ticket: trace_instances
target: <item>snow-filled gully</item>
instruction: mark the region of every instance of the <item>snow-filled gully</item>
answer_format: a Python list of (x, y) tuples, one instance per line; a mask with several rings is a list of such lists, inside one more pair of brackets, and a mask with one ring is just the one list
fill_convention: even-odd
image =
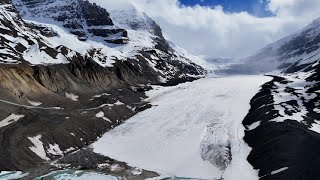
[(227, 180), (240, 179), (258, 179), (257, 173), (246, 160), (250, 150), (243, 140), (244, 134), (244, 129), (242, 122), (250, 107), (249, 103), (251, 98), (259, 91), (261, 85), (270, 80), (272, 78), (260, 75), (254, 76), (230, 76), (210, 78), (206, 78), (196, 81), (179, 85), (174, 87), (157, 87), (153, 90), (148, 92), (149, 100), (154, 106), (150, 109), (144, 111), (138, 114), (119, 126), (105, 134), (102, 138), (92, 145), (95, 152), (103, 154), (115, 159), (126, 162), (137, 167), (155, 171), (165, 176), (172, 176), (207, 179), (220, 178), (223, 174), (223, 178)]

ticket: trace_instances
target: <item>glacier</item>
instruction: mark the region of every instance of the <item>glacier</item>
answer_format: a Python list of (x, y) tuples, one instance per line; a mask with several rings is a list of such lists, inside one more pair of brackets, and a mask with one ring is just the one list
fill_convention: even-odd
[(236, 76), (214, 76), (183, 84), (173, 87), (166, 87), (154, 86), (154, 89), (146, 93), (150, 97), (145, 101), (150, 101), (153, 107), (140, 113), (128, 120), (123, 124), (106, 133), (105, 135), (92, 145), (95, 152), (105, 155), (118, 160), (126, 162), (131, 165), (154, 171), (166, 176), (171, 177), (175, 176), (205, 179), (220, 178), (221, 176), (226, 179), (258, 179), (257, 173), (246, 160), (250, 150), (243, 140), (244, 134), (244, 129), (242, 122), (250, 107), (249, 102), (252, 97), (259, 89), (262, 84), (272, 79), (262, 75), (238, 75)]

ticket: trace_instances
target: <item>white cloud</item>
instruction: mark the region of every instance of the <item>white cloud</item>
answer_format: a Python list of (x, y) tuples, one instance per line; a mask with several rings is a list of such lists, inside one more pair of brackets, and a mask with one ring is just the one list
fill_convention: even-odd
[(246, 12), (232, 13), (226, 13), (220, 5), (212, 8), (198, 6), (188, 7), (179, 4), (177, 0), (93, 0), (89, 0), (100, 4), (108, 9), (117, 8), (123, 8), (126, 4), (131, 3), (135, 6), (144, 11), (160, 24), (167, 38), (182, 47), (195, 54), (200, 54), (215, 57), (242, 57), (253, 53), (267, 44), (277, 40), (285, 36), (295, 32), (309, 23), (320, 15), (320, 0), (267, 0), (268, 4), (266, 8), (272, 12), (276, 16), (262, 18), (251, 15)]

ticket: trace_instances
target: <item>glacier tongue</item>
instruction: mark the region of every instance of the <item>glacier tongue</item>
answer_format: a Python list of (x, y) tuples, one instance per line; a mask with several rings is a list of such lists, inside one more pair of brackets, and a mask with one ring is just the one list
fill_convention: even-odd
[[(181, 84), (175, 87), (155, 87), (156, 90), (148, 91), (149, 100), (155, 107), (144, 111), (130, 119), (125, 123), (108, 132), (97, 142), (93, 144), (94, 151), (118, 160), (123, 161), (138, 167), (154, 171), (170, 176), (175, 176), (207, 179), (220, 178), (225, 169), (224, 179), (257, 179), (257, 173), (246, 160), (251, 149), (243, 142), (244, 128), (241, 123), (249, 108), (249, 102), (252, 96), (259, 90), (259, 86), (271, 79), (270, 77), (258, 76), (226, 76), (228, 77), (211, 78), (207, 78), (189, 83)], [(232, 154), (232, 161), (230, 161), (230, 151)]]

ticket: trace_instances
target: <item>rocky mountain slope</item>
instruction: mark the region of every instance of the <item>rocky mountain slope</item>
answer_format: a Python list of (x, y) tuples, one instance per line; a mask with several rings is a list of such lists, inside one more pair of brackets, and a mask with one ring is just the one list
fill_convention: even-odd
[(259, 177), (264, 180), (287, 179), (319, 179), (318, 167), (319, 159), (317, 155), (320, 149), (320, 134), (319, 88), (320, 82), (319, 47), (320, 27), (319, 18), (304, 29), (297, 33), (268, 46), (255, 56), (250, 57), (250, 61), (263, 62), (267, 65), (272, 59), (273, 63), (269, 70), (282, 69), (282, 73), (270, 76), (274, 79), (263, 85), (260, 91), (251, 101), (251, 110), (244, 120), (243, 123), (246, 129), (245, 141), (253, 148), (247, 160), (259, 171)]
[(149, 26), (138, 28), (129, 22), (121, 21), (115, 22), (106, 10), (96, 5), (83, 0), (69, 0), (65, 1), (53, 0), (13, 0), (13, 5), (10, 0), (0, 0), (0, 7), (0, 58), (0, 120), (0, 170), (26, 170), (35, 167), (45, 161), (54, 160), (78, 150), (90, 144), (107, 131), (116, 126), (136, 113), (150, 107), (147, 103), (142, 100), (146, 97), (144, 91), (150, 89), (149, 84), (173, 84), (202, 77), (204, 73), (203, 69), (171, 47), (163, 37), (160, 27), (150, 18), (144, 15), (140, 22), (145, 22)]
[[(39, 19), (39, 18), (56, 21), (64, 27), (68, 29), (71, 33), (77, 35), (79, 39), (85, 41), (88, 37), (93, 35), (96, 36), (103, 37), (105, 41), (110, 42), (127, 43), (128, 40), (127, 33), (124, 29), (122, 29), (115, 27), (109, 13), (104, 9), (98, 6), (87, 1), (70, 0), (66, 1), (59, 0), (43, 1), (39, 1), (35, 0), (31, 1), (27, 0), (14, 0), (13, 2), (18, 9), (21, 14), (30, 18)], [(112, 38), (108, 38), (111, 36), (116, 36)]]
[(320, 51), (319, 47), (320, 39), (320, 18), (316, 19), (306, 27), (299, 31), (274, 43), (271, 44), (262, 49), (257, 53), (243, 60), (247, 69), (252, 70), (266, 72), (271, 71), (277, 69), (285, 70), (287, 72), (294, 72), (305, 68), (311, 65), (315, 62), (320, 58)]
[[(56, 45), (63, 45), (89, 56), (101, 65), (110, 67), (115, 60), (140, 59), (146, 60), (151, 67), (160, 74), (162, 80), (164, 81), (177, 78), (203, 74), (202, 69), (190, 60), (180, 55), (178, 51), (172, 49), (164, 38), (160, 27), (150, 18), (143, 13), (138, 11), (133, 6), (131, 10), (120, 11), (113, 11), (110, 15), (107, 11), (96, 5), (83, 0), (54, 1), (34, 1), (12, 0), (24, 19), (41, 26), (44, 26), (57, 32), (58, 36), (45, 39), (52, 42)], [(76, 34), (78, 36), (70, 36), (70, 33)], [(101, 21), (102, 17), (108, 17)], [(77, 37), (82, 43), (74, 38)], [(59, 17), (64, 15), (64, 19)]]

